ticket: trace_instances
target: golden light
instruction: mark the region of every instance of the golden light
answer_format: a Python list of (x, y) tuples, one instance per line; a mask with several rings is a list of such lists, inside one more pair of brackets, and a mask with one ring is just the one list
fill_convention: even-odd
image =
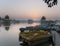
[(30, 17), (35, 20), (39, 18), (39, 13), (38, 12), (34, 10), (34, 12), (33, 10), (30, 14), (31, 16)]
[(34, 27), (40, 24), (34, 23), (33, 23), (28, 26), (33, 26)]

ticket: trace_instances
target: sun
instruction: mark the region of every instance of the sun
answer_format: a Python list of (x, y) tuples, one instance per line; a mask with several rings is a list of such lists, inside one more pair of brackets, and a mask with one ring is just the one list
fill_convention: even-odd
[(33, 11), (29, 14), (32, 15), (30, 17), (35, 20), (39, 18), (39, 13), (37, 11)]

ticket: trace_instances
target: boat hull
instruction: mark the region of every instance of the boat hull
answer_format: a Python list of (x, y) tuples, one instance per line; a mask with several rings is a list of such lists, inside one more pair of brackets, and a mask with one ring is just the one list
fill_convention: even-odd
[(35, 46), (40, 44), (40, 45), (44, 43), (48, 43), (46, 42), (51, 43), (51, 39), (49, 39), (53, 37), (48, 37), (40, 39), (38, 39), (30, 41), (21, 37), (21, 39), (20, 39), (23, 43), (24, 44), (30, 46)]

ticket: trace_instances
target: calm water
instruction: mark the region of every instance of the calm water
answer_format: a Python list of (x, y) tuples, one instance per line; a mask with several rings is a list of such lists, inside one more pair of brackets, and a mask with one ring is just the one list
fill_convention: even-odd
[[(39, 23), (28, 24), (26, 23), (21, 23), (19, 24), (12, 24), (8, 26), (6, 25), (0, 25), (0, 46), (21, 46), (19, 40), (19, 32), (20, 34), (19, 28), (28, 26), (32, 26), (39, 25)], [(53, 32), (51, 33), (55, 34), (55, 40), (56, 46), (60, 46), (60, 34), (56, 33), (57, 32)], [(51, 46), (51, 45), (50, 44), (50, 46)]]

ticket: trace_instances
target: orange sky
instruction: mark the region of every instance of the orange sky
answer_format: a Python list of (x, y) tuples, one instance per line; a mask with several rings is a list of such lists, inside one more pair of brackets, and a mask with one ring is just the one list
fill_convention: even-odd
[(43, 16), (45, 16), (49, 19), (54, 19), (52, 18), (57, 19), (59, 18), (60, 20), (60, 0), (57, 1), (59, 1), (57, 6), (53, 6), (52, 8), (48, 8), (47, 4), (45, 4), (43, 0), (8, 0), (10, 1), (6, 0), (0, 0), (0, 16), (3, 17), (7, 14), (12, 18), (19, 19), (39, 19)]

